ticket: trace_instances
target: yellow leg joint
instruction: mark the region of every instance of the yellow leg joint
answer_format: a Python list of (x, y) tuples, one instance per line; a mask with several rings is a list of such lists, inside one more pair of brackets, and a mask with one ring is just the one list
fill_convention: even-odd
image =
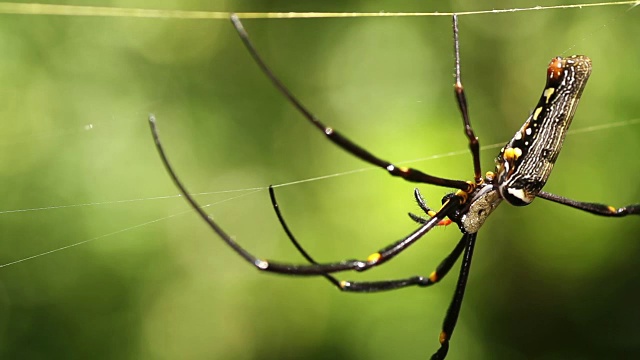
[(439, 341), (442, 345), (443, 344), (448, 340), (448, 334), (446, 332), (442, 331), (440, 334), (439, 339)]
[[(475, 183), (470, 181), (466, 181), (466, 182), (469, 186), (467, 190), (464, 192), (469, 193), (473, 192), (476, 187), (476, 185)], [(465, 200), (466, 202), (466, 197)]]
[(381, 257), (381, 254), (379, 253), (373, 253), (367, 257), (367, 262), (371, 263), (375, 263), (379, 261)]
[(616, 213), (617, 211), (618, 210), (614, 207), (610, 206), (608, 206), (609, 211), (612, 213)]
[(428, 279), (432, 282), (434, 283), (438, 281), (439, 279), (438, 275), (437, 275), (436, 271), (434, 271), (429, 275)]
[(467, 203), (466, 202), (468, 198), (468, 192), (461, 190), (459, 190), (455, 192), (455, 195), (461, 198), (461, 204)]

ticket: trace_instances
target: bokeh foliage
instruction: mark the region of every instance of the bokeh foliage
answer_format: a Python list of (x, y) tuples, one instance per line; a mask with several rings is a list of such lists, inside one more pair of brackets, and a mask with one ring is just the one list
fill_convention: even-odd
[[(0, 269), (0, 358), (63, 359), (425, 359), (438, 347), (437, 334), (455, 283), (453, 275), (436, 287), (370, 295), (341, 294), (320, 278), (296, 278), (259, 274), (224, 246), (180, 198), (161, 166), (148, 132), (146, 114), (155, 113), (172, 160), (193, 193), (261, 187), (367, 167), (327, 142), (277, 93), (258, 70), (227, 21), (0, 15), (0, 142), (1, 150), (0, 263), (4, 264), (83, 241), (90, 242)], [(640, 355), (639, 218), (603, 219), (539, 200), (527, 208), (500, 207), (481, 231), (466, 298), (449, 359), (575, 359), (636, 358)], [(245, 24), (259, 50), (283, 81), (321, 118), (375, 153), (398, 162), (467, 149), (452, 91), (452, 43), (449, 17), (345, 19), (245, 20)], [(476, 132), (484, 145), (506, 142), (529, 114), (543, 89), (546, 65), (553, 56), (580, 53), (590, 56), (595, 66), (572, 127), (576, 130), (640, 118), (640, 10), (620, 6), (460, 17), (462, 70)], [(318, 260), (361, 258), (414, 229), (405, 212), (418, 210), (411, 197), (412, 186), (377, 170), (278, 188), (279, 201), (295, 234)], [(622, 205), (640, 201), (640, 124), (570, 135), (546, 190), (577, 199)], [(239, 197), (249, 191), (198, 196), (218, 222), (251, 251), (268, 258), (302, 262), (278, 226), (265, 190)], [(224, 11), (458, 11), (512, 7), (515, 2), (493, 2), (343, 1), (304, 2), (266, 1), (220, 2), (154, 1), (153, 8)], [(363, 274), (343, 274), (344, 279), (382, 279), (429, 273), (460, 237), (456, 228), (437, 229), (390, 264)], [(467, 179), (472, 175), (468, 154), (414, 163), (417, 167), (442, 176)], [(49, 3), (106, 6), (149, 7), (149, 1), (97, 1)], [(434, 207), (448, 190), (421, 185), (422, 193)], [(496, 148), (481, 152), (484, 170), (492, 169)], [(519, 1), (517, 7), (570, 3)], [(11, 210), (49, 208), (21, 213)]]

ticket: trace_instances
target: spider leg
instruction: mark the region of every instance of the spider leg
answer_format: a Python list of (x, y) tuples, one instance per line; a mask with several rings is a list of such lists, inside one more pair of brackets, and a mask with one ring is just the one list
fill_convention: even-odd
[(458, 317), (461, 307), (464, 295), (471, 264), (477, 233), (465, 234), (462, 239), (467, 239), (462, 263), (453, 299), (450, 304), (445, 317), (439, 339), (441, 346), (432, 356), (430, 360), (438, 360), (443, 359), (446, 357), (449, 347), (449, 343), (456, 325)]
[[(350, 292), (359, 292), (366, 293), (393, 290), (410, 286), (415, 286), (426, 287), (435, 284), (445, 277), (460, 256), (466, 244), (466, 237), (463, 237), (454, 249), (438, 266), (428, 277), (416, 276), (404, 279), (388, 280), (369, 282), (340, 281), (336, 278), (328, 274), (322, 274), (328, 281), (343, 291)], [(276, 199), (273, 187), (269, 185), (269, 192), (272, 205), (280, 223), (290, 240), (303, 257), (313, 264), (318, 264), (303, 248), (290, 230), (283, 217)]]
[(270, 262), (256, 257), (251, 254), (228, 235), (202, 208), (189, 193), (170, 164), (160, 140), (155, 118), (152, 114), (149, 118), (149, 123), (156, 147), (167, 171), (174, 183), (191, 206), (198, 214), (219, 237), (238, 254), (253, 265), (259, 270), (269, 272), (302, 276), (307, 275), (320, 275), (349, 270), (364, 271), (390, 260), (414, 243), (427, 233), (443, 219), (457, 210), (465, 201), (461, 196), (453, 195), (446, 201), (432, 219), (404, 238), (368, 256), (367, 260), (357, 260), (353, 259), (323, 264), (291, 264), (279, 262)]
[(416, 200), (420, 208), (427, 214), (429, 214), (432, 210), (431, 208), (427, 206), (426, 202), (422, 196), (418, 188), (414, 188), (414, 197)]
[[(275, 192), (273, 186), (269, 185), (269, 191), (270, 199), (274, 210), (282, 227), (290, 240), (296, 248), (306, 260), (313, 264), (319, 265), (306, 251), (297, 240), (293, 234), (290, 230), (284, 219), (282, 215), (278, 204), (275, 196)], [(336, 278), (329, 274), (322, 274), (328, 281), (340, 289), (341, 289), (340, 281)]]
[(232, 14), (230, 18), (236, 30), (247, 49), (257, 64), (263, 72), (271, 81), (274, 85), (287, 99), (309, 122), (325, 134), (329, 140), (347, 152), (359, 158), (364, 161), (381, 168), (385, 169), (390, 175), (400, 177), (407, 181), (430, 184), (440, 186), (459, 189), (468, 192), (472, 191), (474, 186), (464, 181), (447, 179), (430, 175), (409, 167), (398, 167), (387, 161), (379, 158), (350, 140), (334, 129), (325, 125), (308, 110), (287, 88), (275, 75), (260, 56), (250, 40), (249, 36), (236, 14)]
[(409, 212), (408, 215), (413, 221), (419, 224), (424, 224), (428, 222), (430, 220), (426, 218)]
[(596, 215), (610, 217), (623, 217), (629, 215), (640, 215), (640, 204), (633, 204), (619, 208), (603, 204), (577, 201), (543, 191), (540, 191), (537, 196), (547, 200), (588, 212)]
[(458, 34), (458, 24), (457, 15), (454, 13), (453, 18), (454, 44), (455, 64), (455, 75), (456, 81), (454, 87), (456, 99), (462, 116), (466, 135), (469, 141), (469, 147), (472, 155), (474, 168), (474, 179), (476, 184), (479, 184), (483, 182), (481, 171), (479, 146), (479, 142), (471, 126), (466, 97), (463, 86), (461, 81), (460, 68), (459, 41)]
[[(431, 218), (436, 213), (429, 207), (428, 207), (418, 188), (414, 188), (414, 196), (420, 208)], [(409, 211), (408, 215), (413, 221), (422, 224), (428, 223), (429, 219), (414, 214)], [(446, 226), (451, 224), (452, 220), (448, 219), (444, 219), (438, 223), (438, 226)]]
[(351, 292), (362, 292), (366, 293), (393, 290), (410, 286), (428, 287), (435, 284), (442, 280), (457, 261), (468, 242), (467, 236), (463, 236), (454, 249), (437, 267), (428, 277), (416, 276), (404, 279), (376, 281), (370, 282), (361, 282), (341, 281), (341, 290)]

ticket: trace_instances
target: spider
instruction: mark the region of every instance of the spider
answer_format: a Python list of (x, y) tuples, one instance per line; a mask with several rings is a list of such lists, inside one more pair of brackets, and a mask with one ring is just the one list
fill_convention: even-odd
[[(479, 143), (470, 123), (466, 97), (461, 80), (457, 16), (453, 14), (453, 27), (455, 70), (454, 92), (461, 115), (473, 162), (474, 176), (472, 181), (453, 180), (427, 174), (414, 168), (398, 167), (378, 157), (320, 121), (294, 96), (266, 65), (251, 42), (239, 18), (234, 14), (231, 21), (248, 51), (260, 68), (278, 90), (310, 123), (321, 131), (330, 141), (355, 157), (385, 170), (390, 174), (410, 182), (421, 183), (456, 189), (443, 197), (441, 207), (436, 211), (429, 208), (418, 190), (414, 190), (414, 196), (426, 216), (420, 216), (410, 213), (410, 218), (421, 226), (405, 237), (368, 256), (365, 260), (353, 259), (319, 264), (303, 249), (288, 227), (279, 209), (273, 188), (269, 188), (272, 205), (287, 236), (310, 264), (292, 264), (258, 258), (241, 246), (204, 212), (180, 180), (170, 164), (160, 140), (154, 115), (149, 118), (151, 130), (156, 146), (167, 172), (190, 205), (221, 239), (239, 255), (261, 271), (300, 276), (323, 276), (341, 291), (366, 293), (393, 290), (410, 286), (428, 287), (442, 280), (462, 255), (462, 262), (454, 294), (445, 316), (439, 338), (440, 346), (430, 359), (444, 359), (448, 353), (450, 340), (454, 331), (463, 300), (478, 231), (490, 214), (503, 200), (515, 206), (526, 206), (538, 197), (600, 216), (621, 217), (633, 214), (640, 215), (640, 203), (618, 208), (602, 204), (577, 201), (542, 191), (561, 149), (566, 134), (591, 71), (591, 59), (581, 55), (553, 58), (547, 69), (546, 85), (541, 97), (533, 112), (514, 136), (500, 151), (496, 159), (496, 171), (481, 175)], [(435, 227), (456, 223), (463, 235), (451, 253), (427, 276), (414, 276), (409, 278), (368, 282), (340, 281), (330, 274), (350, 270), (361, 272), (386, 263), (421, 238)]]

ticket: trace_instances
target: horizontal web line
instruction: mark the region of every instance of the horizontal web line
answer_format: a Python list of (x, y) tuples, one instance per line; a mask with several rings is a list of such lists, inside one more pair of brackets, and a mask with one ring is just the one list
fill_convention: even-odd
[[(0, 14), (47, 15), (72, 16), (132, 17), (143, 18), (203, 19), (229, 19), (231, 12), (171, 10), (131, 8), (82, 6), (28, 3), (24, 4), (4, 2), (0, 2)], [(411, 17), (434, 16), (452, 16), (455, 12), (382, 12), (237, 12), (238, 17), (246, 19), (268, 18), (273, 19), (309, 18), (342, 18), (365, 17)], [(640, 4), (640, 0), (626, 1), (591, 3), (548, 6), (539, 6), (524, 8), (513, 8), (456, 12), (458, 16), (471, 15), (511, 13), (515, 12), (564, 9), (569, 9), (593, 7), (630, 5), (634, 7)]]

